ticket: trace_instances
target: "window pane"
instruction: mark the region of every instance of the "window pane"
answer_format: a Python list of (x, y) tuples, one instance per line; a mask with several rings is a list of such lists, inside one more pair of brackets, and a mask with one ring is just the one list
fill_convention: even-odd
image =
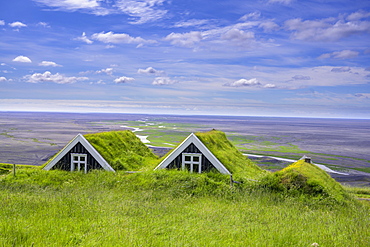
[(190, 164), (185, 164), (185, 170), (190, 171)]
[(194, 162), (199, 162), (199, 157), (198, 156), (194, 156), (193, 159)]
[(78, 156), (74, 156), (73, 159), (74, 161), (78, 161), (79, 156), (78, 158)]
[(85, 157), (81, 156), (80, 159), (80, 161), (83, 161), (81, 162), (85, 161)]
[(185, 161), (191, 161), (191, 156), (185, 156)]
[(197, 164), (193, 164), (193, 171), (194, 173), (198, 173), (199, 171), (199, 165)]

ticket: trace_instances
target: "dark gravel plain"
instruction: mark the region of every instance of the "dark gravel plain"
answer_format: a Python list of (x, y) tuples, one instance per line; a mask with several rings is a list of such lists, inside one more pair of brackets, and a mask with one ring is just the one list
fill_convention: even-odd
[[(171, 123), (185, 123), (194, 124), (198, 126), (194, 131), (214, 129), (222, 130), (228, 134), (236, 134), (247, 137), (252, 136), (257, 136), (265, 140), (284, 145), (294, 145), (303, 150), (308, 151), (314, 162), (332, 165), (342, 171), (349, 171), (355, 177), (360, 177), (360, 184), (370, 184), (370, 178), (367, 173), (360, 172), (370, 170), (370, 120), (293, 118), (253, 117), (200, 116), (153, 115), (133, 114), (106, 114), (90, 113), (86, 114), (68, 113), (1, 112), (0, 113), (0, 163), (13, 163), (18, 164), (41, 165), (62, 148), (78, 133), (82, 134), (113, 130), (118, 128), (116, 122), (143, 120), (160, 121)], [(282, 154), (278, 152), (260, 150), (256, 150), (255, 153), (273, 156), (282, 156), (287, 155), (292, 157), (298, 154), (290, 153)], [(354, 182), (348, 176), (335, 178), (344, 182)], [(244, 147), (249, 148), (254, 147), (246, 143)]]

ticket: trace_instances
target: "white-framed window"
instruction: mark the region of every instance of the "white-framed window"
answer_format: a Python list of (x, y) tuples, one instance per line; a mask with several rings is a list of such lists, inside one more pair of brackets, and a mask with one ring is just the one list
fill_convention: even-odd
[(202, 154), (200, 153), (183, 153), (182, 156), (182, 168), (183, 170), (187, 170), (191, 172), (194, 172), (201, 173), (202, 169), (201, 165), (202, 158)]
[(83, 169), (86, 174), (87, 172), (87, 154), (72, 153), (71, 156), (71, 171), (80, 171)]

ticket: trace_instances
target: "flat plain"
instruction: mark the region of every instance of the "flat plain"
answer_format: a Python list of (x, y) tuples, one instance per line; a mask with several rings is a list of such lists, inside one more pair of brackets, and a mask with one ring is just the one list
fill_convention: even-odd
[[(127, 114), (103, 114), (91, 113), (87, 114), (65, 113), (5, 112), (0, 112), (0, 163), (36, 165), (42, 165), (53, 155), (66, 145), (78, 133), (84, 134), (115, 130), (131, 129), (160, 155), (164, 154), (192, 132), (216, 129), (223, 131), (232, 142), (243, 152), (251, 154), (298, 159), (304, 155), (310, 156), (315, 163), (323, 164), (335, 170), (349, 173), (349, 176), (344, 176), (332, 174), (338, 181), (363, 186), (370, 186), (370, 178), (370, 120), (340, 119), (286, 118), (264, 117), (201, 116), (159, 115)], [(263, 158), (254, 160), (262, 167), (271, 170), (278, 170), (288, 164), (269, 158)]]

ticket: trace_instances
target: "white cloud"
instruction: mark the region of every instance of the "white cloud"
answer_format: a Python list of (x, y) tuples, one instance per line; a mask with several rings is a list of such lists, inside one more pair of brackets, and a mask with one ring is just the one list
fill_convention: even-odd
[(116, 2), (116, 6), (124, 13), (128, 15), (136, 18), (136, 20), (129, 23), (134, 24), (144, 24), (144, 23), (156, 21), (163, 18), (167, 14), (167, 10), (159, 9), (159, 5), (160, 6), (164, 4), (165, 0), (121, 0)]
[(147, 74), (160, 75), (164, 74), (164, 71), (160, 71), (153, 68), (153, 67), (149, 67), (145, 69), (138, 69), (137, 73), (142, 74)]
[(370, 94), (356, 93), (358, 94), (349, 94), (343, 93), (337, 94), (339, 93), (325, 92), (325, 93), (314, 91), (311, 91), (303, 93), (297, 94), (300, 97), (294, 98), (285, 98), (284, 100), (288, 101), (292, 101), (304, 103), (308, 103), (320, 105), (321, 107), (324, 105), (337, 105), (342, 106), (345, 104), (350, 105), (357, 104), (361, 102), (365, 102), (369, 100), (369, 98)]
[(102, 80), (100, 80), (95, 83), (89, 83), (92, 84), (98, 84), (105, 85), (106, 83)]
[(352, 21), (354, 21), (370, 17), (370, 12), (366, 12), (366, 11), (361, 10), (357, 12), (355, 12), (351, 14), (347, 17), (347, 20)]
[(4, 20), (0, 20), (0, 25), (3, 25), (1, 26), (5, 25), (5, 21)]
[(370, 93), (358, 93), (354, 95), (354, 96), (359, 98), (370, 99)]
[[(255, 33), (251, 31), (257, 28), (261, 28), (266, 32), (268, 32), (280, 29), (279, 25), (270, 20), (265, 21), (257, 20), (254, 21), (246, 21), (222, 27), (211, 28), (203, 31), (194, 31), (183, 33), (177, 33), (173, 32), (165, 37), (164, 40), (169, 42), (173, 45), (190, 48), (196, 48), (195, 52), (199, 48), (203, 50), (210, 50), (215, 51), (221, 50), (225, 51), (236, 46), (243, 49), (261, 45), (266, 41), (258, 42), (255, 37)], [(241, 20), (246, 20), (249, 18), (259, 18), (259, 11), (254, 13), (248, 14), (242, 17)]]
[(46, 5), (50, 7), (53, 7), (58, 8), (64, 10), (69, 10), (86, 9), (99, 7), (99, 2), (102, 0), (33, 0)]
[(344, 51), (339, 51), (331, 53), (327, 53), (323, 54), (318, 58), (321, 59), (325, 59), (329, 58), (340, 59), (348, 59), (357, 57), (359, 54), (360, 53), (356, 51), (346, 50), (342, 50)]
[(370, 33), (370, 22), (368, 21), (345, 22), (345, 21), (335, 18), (330, 18), (319, 20), (311, 20), (301, 21), (303, 20), (298, 18), (296, 19), (291, 19), (285, 22), (285, 26), (287, 30), (293, 31), (292, 38), (297, 40), (318, 41), (326, 41), (324, 42), (335, 41), (356, 34), (366, 33)]
[(8, 25), (14, 28), (28, 27), (27, 26), (27, 25), (21, 22), (17, 21), (16, 22), (10, 23)]
[(43, 66), (47, 67), (45, 66), (58, 67), (62, 67), (62, 66), (54, 62), (50, 61), (41, 61), (43, 62), (39, 63), (39, 66)]
[(140, 37), (133, 37), (125, 33), (116, 33), (116, 34), (110, 31), (106, 33), (102, 32), (100, 33), (96, 33), (91, 36), (92, 39), (97, 40), (104, 43), (124, 44), (136, 44), (151, 43), (155, 43), (155, 41), (151, 40), (146, 40)]
[(12, 60), (15, 62), (29, 63), (32, 63), (31, 59), (25, 56), (19, 56), (15, 58)]
[[(89, 13), (100, 16), (108, 15), (108, 14), (118, 12), (113, 8), (115, 4), (111, 2), (113, 1), (97, 0), (33, 0), (35, 1), (42, 4), (52, 8), (54, 8), (59, 11), (67, 11), (69, 12), (80, 11), (84, 13)], [(102, 2), (104, 6), (101, 5)]]
[(49, 7), (54, 8), (57, 10), (68, 11), (72, 12), (77, 11), (88, 13), (96, 15), (105, 15), (112, 14), (123, 13), (131, 17), (130, 24), (143, 24), (148, 22), (152, 22), (163, 18), (168, 11), (162, 8), (161, 7), (166, 0), (119, 0), (115, 1), (105, 0), (34, 0)]
[(154, 85), (168, 85), (177, 83), (179, 82), (168, 77), (156, 77), (152, 83)]
[(0, 82), (3, 82), (8, 80), (4, 77), (0, 77)]
[(289, 4), (291, 3), (295, 0), (269, 0), (268, 3), (274, 3)]
[(108, 75), (112, 75), (113, 73), (113, 68), (105, 68), (107, 69), (103, 69), (95, 72), (98, 74), (104, 73)]
[(291, 78), (294, 80), (311, 80), (310, 76), (296, 75)]
[(331, 58), (332, 54), (333, 53), (326, 53), (321, 55), (317, 58), (320, 59), (327, 59)]
[(82, 36), (76, 38), (73, 40), (76, 40), (84, 42), (88, 44), (92, 44), (93, 42), (92, 40), (88, 39), (85, 32), (84, 33), (83, 31)]
[(51, 72), (47, 71), (42, 74), (43, 73), (35, 73), (31, 75), (28, 75), (23, 78), (27, 80), (27, 82), (33, 83), (46, 82), (53, 82), (59, 84), (67, 84), (74, 83), (78, 81), (88, 80), (88, 78), (86, 77), (69, 77), (59, 74), (60, 73), (52, 74)]
[(48, 23), (44, 22), (40, 22), (36, 25), (41, 26), (42, 26), (46, 28), (50, 28), (50, 25)]
[(257, 87), (261, 86), (261, 83), (255, 78), (253, 78), (248, 80), (246, 79), (241, 79), (236, 81), (232, 83), (226, 84), (223, 86), (238, 87)]
[(261, 14), (259, 11), (257, 11), (250, 13), (246, 14), (239, 19), (239, 20), (244, 21), (251, 19), (255, 20), (260, 18)]
[(331, 72), (341, 73), (343, 72), (347, 72), (351, 71), (351, 68), (350, 67), (339, 67), (335, 68), (333, 68), (332, 67)]
[(262, 28), (265, 32), (269, 32), (280, 29), (280, 26), (274, 22), (272, 21), (264, 21), (266, 22), (262, 22), (259, 26), (259, 28)]
[(234, 28), (230, 30), (223, 34), (222, 33), (221, 39), (231, 41), (239, 45), (243, 46), (247, 44), (252, 40), (254, 40), (254, 33), (252, 32), (246, 32), (242, 30), (236, 29), (238, 28)]
[(262, 87), (266, 88), (276, 88), (276, 85), (274, 84), (267, 84)]
[(122, 76), (122, 77), (117, 78), (113, 81), (118, 84), (122, 83), (126, 83), (133, 82), (135, 79), (134, 78)]
[(201, 26), (205, 25), (209, 23), (209, 21), (204, 19), (190, 19), (190, 20), (178, 22), (174, 25), (174, 27), (183, 28), (199, 26)]
[(170, 41), (171, 44), (183, 47), (192, 47), (197, 43), (201, 41), (203, 37), (202, 38), (202, 33), (198, 31), (191, 31), (193, 32), (183, 33), (172, 33), (166, 36), (164, 40), (169, 41)]

